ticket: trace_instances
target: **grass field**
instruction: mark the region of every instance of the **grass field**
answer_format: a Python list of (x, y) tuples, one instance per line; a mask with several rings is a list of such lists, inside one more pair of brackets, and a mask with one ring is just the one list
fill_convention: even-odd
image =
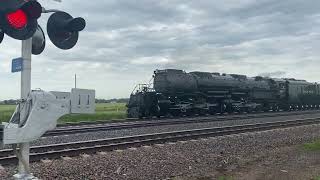
[[(316, 140), (312, 142), (303, 144), (303, 149), (307, 151), (320, 151), (320, 139)], [(320, 176), (315, 176), (317, 177), (312, 178), (312, 180), (320, 180)]]
[(313, 180), (320, 180), (320, 176), (318, 176), (312, 179)]
[(0, 122), (7, 121), (9, 120), (14, 111), (16, 106), (14, 105), (0, 105)]
[[(126, 108), (125, 103), (103, 103), (99, 104), (96, 104), (96, 113), (94, 114), (74, 114), (66, 115), (59, 119), (59, 123), (73, 122), (86, 121), (107, 120), (116, 119), (122, 119), (126, 118)], [(16, 106), (14, 105), (0, 105), (0, 122), (7, 122), (10, 118)]]
[(316, 151), (320, 151), (320, 139), (318, 140), (317, 140), (313, 142), (304, 144), (303, 147), (305, 150)]

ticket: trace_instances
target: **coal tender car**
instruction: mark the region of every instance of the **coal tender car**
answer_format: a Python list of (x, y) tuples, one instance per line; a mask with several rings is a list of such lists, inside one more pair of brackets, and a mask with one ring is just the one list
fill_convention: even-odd
[(316, 83), (311, 83), (304, 80), (288, 79), (278, 79), (258, 76), (256, 77), (248, 77), (244, 75), (232, 74), (225, 74), (205, 72), (186, 72), (182, 70), (172, 69), (167, 69), (163, 70), (158, 70), (154, 71), (153, 84), (145, 84), (137, 86), (131, 95), (128, 105), (128, 118), (136, 118), (156, 116), (171, 116), (196, 115), (222, 113), (262, 111), (271, 111), (302, 109), (310, 109), (319, 108), (320, 102), (320, 86)]

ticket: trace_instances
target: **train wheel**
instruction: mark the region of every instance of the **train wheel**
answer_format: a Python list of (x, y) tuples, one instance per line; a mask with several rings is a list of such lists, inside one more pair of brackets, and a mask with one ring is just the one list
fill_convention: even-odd
[(199, 109), (198, 114), (201, 116), (207, 115), (208, 114), (208, 110), (204, 109)]
[(174, 117), (178, 117), (181, 116), (181, 111), (179, 110), (171, 110), (170, 114)]
[(225, 105), (224, 103), (220, 105), (219, 110), (220, 115), (223, 115), (226, 111), (226, 106), (227, 108), (226, 103)]
[(291, 111), (291, 106), (284, 106), (282, 107), (283, 111)]
[(232, 105), (226, 105), (225, 112), (229, 113), (227, 114), (232, 114), (234, 111), (234, 107), (233, 109)]
[(209, 113), (210, 115), (214, 115), (218, 112), (217, 111), (216, 107), (210, 106), (209, 109)]
[(129, 108), (128, 111), (128, 117), (131, 118), (140, 118), (141, 119), (142, 118), (142, 114), (140, 112), (140, 108), (136, 107), (131, 107), (133, 108)]
[(258, 106), (254, 108), (254, 111), (258, 113), (260, 113), (262, 111), (262, 107), (260, 106)]
[(270, 107), (264, 107), (263, 110), (263, 112), (269, 112), (270, 111)]
[(245, 111), (245, 109), (240, 107), (240, 108), (237, 109), (237, 111), (239, 114), (243, 114)]
[(247, 113), (252, 113), (254, 109), (253, 109), (249, 107), (248, 109), (247, 107)]
[(195, 115), (195, 111), (193, 109), (189, 109), (185, 111), (187, 112), (183, 113), (187, 116), (194, 116)]

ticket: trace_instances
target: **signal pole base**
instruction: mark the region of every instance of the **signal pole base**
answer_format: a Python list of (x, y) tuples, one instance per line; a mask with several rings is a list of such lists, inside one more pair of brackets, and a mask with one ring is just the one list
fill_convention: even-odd
[(17, 174), (16, 174), (12, 177), (16, 180), (39, 180), (39, 179), (35, 177), (31, 174), (23, 174), (19, 173)]

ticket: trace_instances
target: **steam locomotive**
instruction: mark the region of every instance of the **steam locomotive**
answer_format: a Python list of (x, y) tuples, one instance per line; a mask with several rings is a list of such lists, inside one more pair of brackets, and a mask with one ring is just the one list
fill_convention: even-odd
[(166, 116), (199, 115), (208, 114), (242, 112), (263, 111), (271, 111), (305, 109), (312, 109), (320, 107), (320, 88), (318, 83), (311, 83), (304, 80), (300, 80), (285, 78), (282, 79), (257, 76), (255, 77), (248, 77), (244, 75), (232, 74), (225, 74), (205, 72), (199, 72), (197, 71), (188, 73), (182, 70), (172, 69), (165, 69), (163, 70), (155, 70), (153, 77), (153, 84), (141, 84), (137, 86), (130, 96), (127, 113), (129, 118), (138, 118), (156, 116)]

